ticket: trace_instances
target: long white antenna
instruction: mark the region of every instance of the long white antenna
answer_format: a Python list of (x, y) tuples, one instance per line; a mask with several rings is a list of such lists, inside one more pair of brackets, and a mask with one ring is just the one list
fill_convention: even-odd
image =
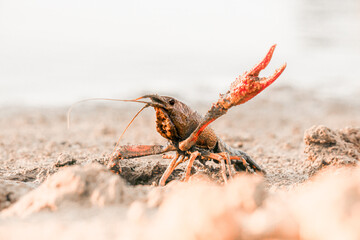
[(148, 102), (142, 101), (138, 101), (143, 97), (138, 98), (133, 100), (125, 100), (109, 98), (92, 98), (81, 100), (72, 104), (69, 108), (67, 112), (67, 126), (68, 130), (70, 127), (70, 115), (75, 105), (77, 105), (77, 104), (89, 101), (99, 100), (112, 101), (130, 102), (133, 102), (149, 104)]

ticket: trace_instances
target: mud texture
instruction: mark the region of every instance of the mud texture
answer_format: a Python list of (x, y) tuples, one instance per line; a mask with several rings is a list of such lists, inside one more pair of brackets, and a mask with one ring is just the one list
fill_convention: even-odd
[(321, 168), (328, 165), (354, 165), (358, 164), (360, 157), (360, 128), (348, 128), (337, 130), (333, 130), (327, 127), (323, 126), (314, 126), (309, 129), (305, 131), (304, 137), (304, 141), (306, 145), (305, 152), (308, 156), (308, 160), (311, 162), (310, 165), (315, 173), (317, 171)]

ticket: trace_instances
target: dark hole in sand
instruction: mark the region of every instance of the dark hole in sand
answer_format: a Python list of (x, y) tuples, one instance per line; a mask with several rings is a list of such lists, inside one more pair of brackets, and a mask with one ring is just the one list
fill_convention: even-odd
[[(147, 162), (148, 163), (141, 162), (141, 159), (124, 159), (123, 162), (122, 171), (119, 175), (123, 178), (131, 185), (146, 185), (157, 184), (165, 171), (168, 165), (166, 162), (162, 163), (156, 160)], [(202, 165), (199, 161), (195, 161), (193, 166), (191, 170), (191, 174), (193, 175), (199, 172), (201, 172), (216, 180), (221, 180), (220, 166), (217, 164), (209, 164)], [(181, 164), (183, 165), (178, 166), (169, 177), (166, 182), (167, 183), (173, 180), (181, 180), (184, 176), (185, 172), (186, 164)]]

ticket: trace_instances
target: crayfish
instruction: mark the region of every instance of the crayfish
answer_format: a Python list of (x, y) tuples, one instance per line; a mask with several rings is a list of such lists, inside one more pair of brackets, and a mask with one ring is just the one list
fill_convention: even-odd
[[(220, 94), (220, 98), (203, 117), (184, 103), (172, 97), (155, 95), (146, 95), (136, 99), (127, 101), (145, 103), (144, 108), (149, 107), (153, 107), (156, 113), (156, 129), (159, 134), (168, 140), (168, 144), (164, 145), (126, 145), (116, 147), (109, 160), (108, 168), (115, 172), (121, 172), (120, 160), (132, 158), (165, 153), (171, 151), (177, 152), (160, 179), (159, 185), (164, 186), (167, 179), (178, 165), (188, 160), (185, 176), (183, 180), (187, 181), (190, 176), (193, 163), (197, 158), (202, 162), (209, 160), (213, 160), (218, 161), (221, 165), (221, 173), (225, 183), (227, 179), (226, 167), (230, 177), (232, 176), (230, 165), (233, 165), (236, 170), (242, 170), (253, 173), (257, 172), (266, 173), (249, 155), (242, 151), (233, 148), (228, 145), (217, 136), (212, 128), (208, 127), (209, 124), (224, 114), (232, 107), (246, 102), (258, 94), (276, 80), (286, 68), (286, 63), (276, 70), (272, 76), (260, 78), (259, 73), (267, 66), (271, 59), (276, 45), (273, 45), (268, 52), (264, 59), (250, 70), (237, 78), (231, 85), (229, 91), (224, 94)], [(141, 99), (148, 99), (151, 101), (145, 101)]]

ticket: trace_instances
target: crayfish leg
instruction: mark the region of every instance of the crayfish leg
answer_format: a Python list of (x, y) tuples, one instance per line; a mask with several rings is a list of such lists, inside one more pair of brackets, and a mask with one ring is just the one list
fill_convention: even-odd
[(110, 158), (108, 164), (107, 163), (107, 168), (114, 173), (118, 174), (122, 172), (121, 165), (120, 167), (120, 162), (123, 158), (122, 159), (121, 154), (117, 155), (116, 156), (117, 152), (115, 152)]
[(221, 174), (223, 178), (225, 184), (227, 184), (226, 167), (225, 162), (227, 162), (228, 168), (228, 170), (231, 177), (231, 175), (230, 164), (229, 164), (230, 157), (229, 156), (224, 155), (228, 153), (212, 153), (208, 152), (204, 154), (203, 155), (203, 156), (211, 159), (216, 160), (219, 162), (220, 162), (221, 168)]
[(178, 154), (177, 154), (174, 159), (173, 159), (164, 173), (161, 178), (159, 182), (160, 187), (161, 186), (164, 186), (166, 182), (166, 181), (171, 174), (176, 168), (178, 165), (188, 160), (188, 157), (184, 155), (180, 155), (180, 157), (179, 161), (177, 161), (179, 157), (178, 158)]
[(219, 155), (223, 157), (223, 160), (224, 158), (227, 165), (229, 177), (232, 178), (232, 174), (230, 164), (230, 157), (229, 153), (225, 152), (221, 152), (223, 153), (218, 153)]
[(259, 172), (265, 175), (266, 175), (266, 171), (263, 169), (255, 162), (250, 158), (245, 159), (243, 156), (230, 156), (230, 160), (240, 161), (244, 168), (244, 170), (256, 173), (257, 172)]
[(163, 174), (159, 182), (160, 187), (161, 186), (164, 186), (166, 181), (171, 174), (175, 168), (176, 167), (176, 163), (180, 156), (177, 152), (175, 156), (172, 160)]
[(190, 155), (188, 164), (186, 168), (186, 171), (185, 176), (183, 181), (186, 182), (189, 180), (191, 173), (191, 169), (195, 160), (200, 154), (200, 152), (196, 151), (192, 153), (190, 154), (192, 155)]

